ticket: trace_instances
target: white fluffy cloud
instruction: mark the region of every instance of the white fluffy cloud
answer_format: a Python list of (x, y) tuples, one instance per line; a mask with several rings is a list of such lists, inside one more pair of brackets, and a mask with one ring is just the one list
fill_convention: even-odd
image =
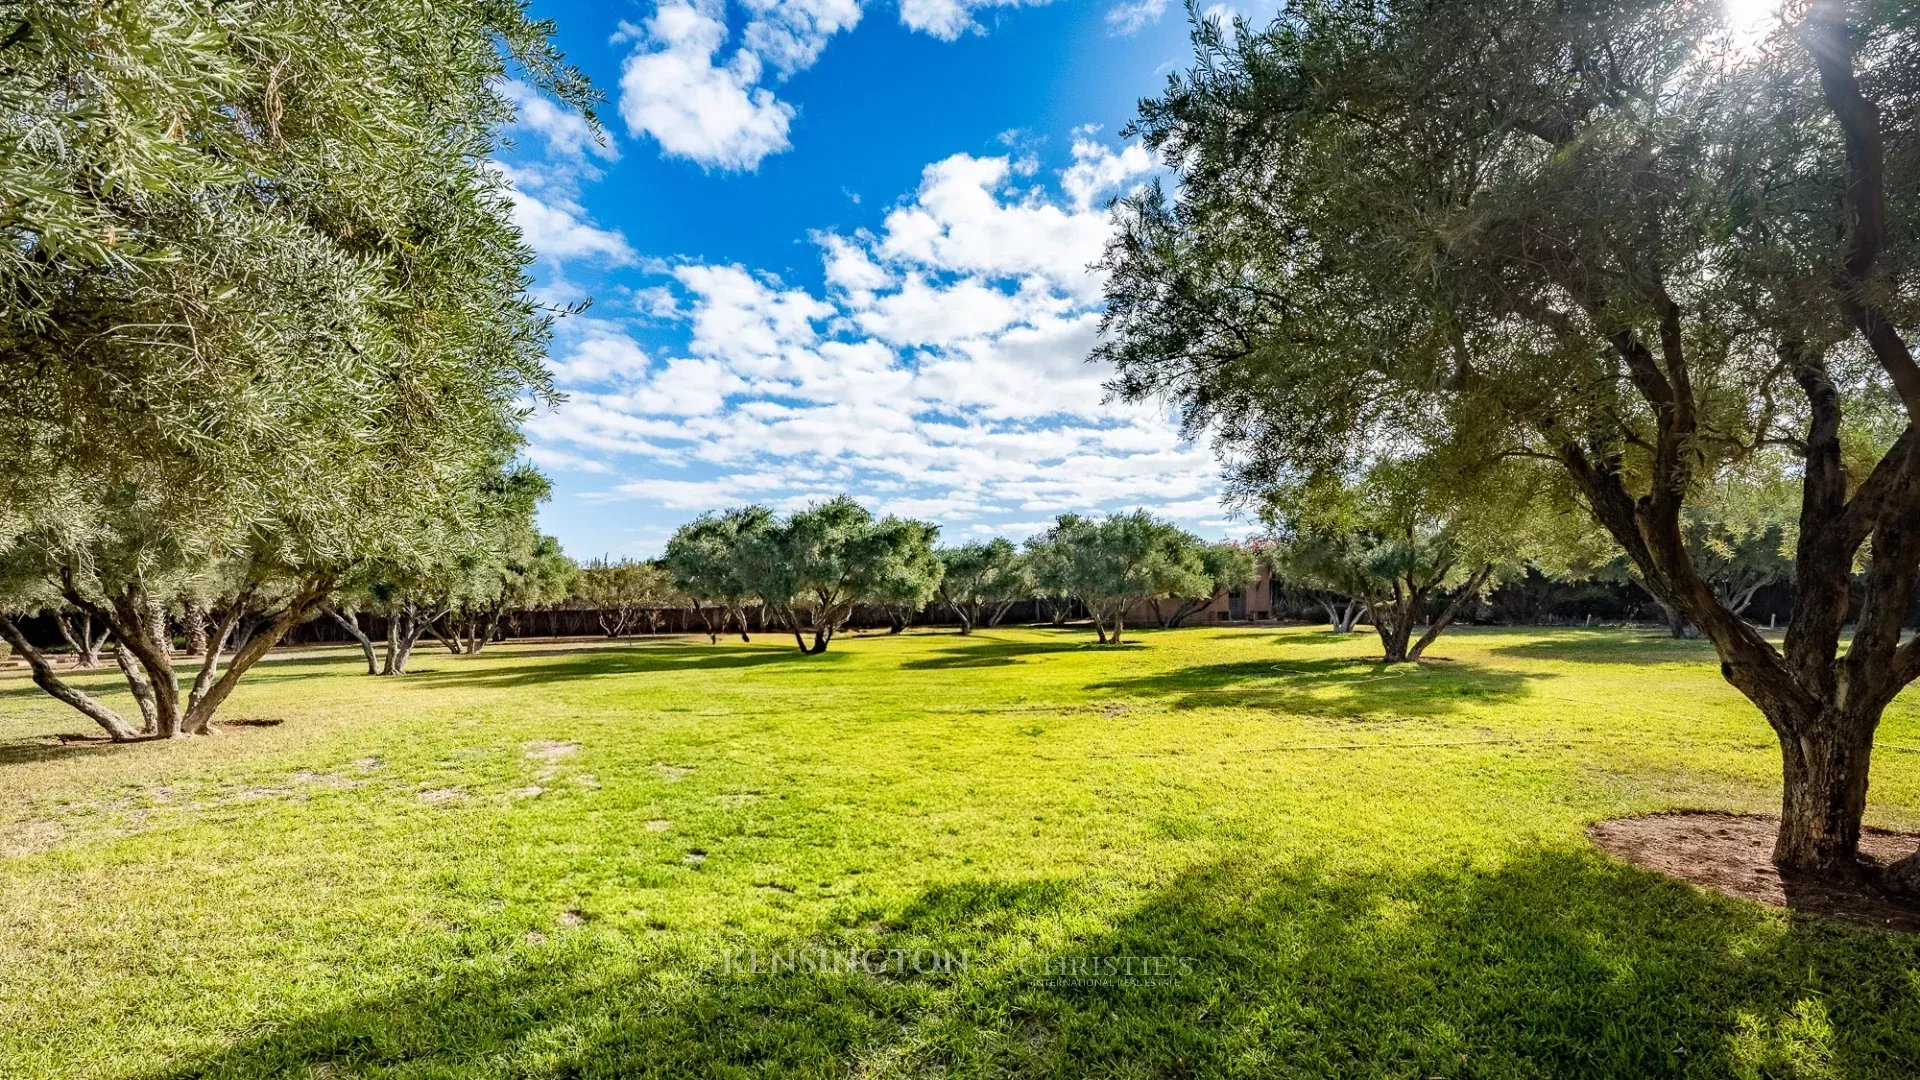
[(1088, 268), (1101, 256), (1110, 228), (1105, 216), (1088, 205), (1096, 193), (1143, 171), (1151, 164), (1144, 152), (1131, 147), (1118, 157), (1098, 147), (1114, 164), (1095, 160), (1076, 142), (1076, 162), (1065, 180), (1072, 202), (1064, 206), (1037, 193), (1010, 190), (1014, 162), (1005, 157), (981, 157), (959, 154), (925, 167), (916, 200), (888, 213), (878, 251), (887, 257), (911, 263), (998, 278), (1039, 276), (1084, 302), (1098, 301), (1101, 281)]
[(945, 40), (954, 40), (969, 32), (976, 32), (982, 29), (975, 16), (976, 11), (998, 7), (1042, 6), (1049, 0), (901, 0), (899, 7), (900, 22), (909, 28)]
[(599, 179), (599, 164), (618, 160), (618, 151), (610, 141), (598, 138), (582, 116), (559, 106), (518, 80), (502, 80), (495, 85), (516, 111), (516, 126), (537, 136), (544, 152), (536, 156), (521, 154), (514, 165), (495, 160), (490, 166), (508, 183), (514, 220), (526, 240), (558, 276), (567, 262), (584, 259), (609, 267), (635, 264), (636, 254), (622, 233), (596, 225), (577, 199), (582, 180)]
[(1074, 164), (1063, 173), (1061, 184), (1074, 208), (1083, 212), (1093, 209), (1100, 197), (1124, 187), (1128, 182), (1150, 171), (1153, 166), (1152, 157), (1144, 146), (1137, 143), (1126, 146), (1118, 153), (1087, 136), (1076, 138), (1072, 149)]
[(743, 5), (751, 15), (743, 34), (743, 45), (771, 64), (784, 77), (812, 66), (832, 36), (852, 28), (859, 22), (862, 13), (860, 0), (744, 0)]
[(729, 35), (720, 13), (682, 2), (662, 4), (647, 22), (641, 46), (626, 60), (621, 79), (620, 113), (632, 135), (653, 137), (667, 154), (726, 169), (755, 169), (764, 156), (788, 148), (788, 132), (795, 110), (759, 85), (762, 63), (757, 53), (740, 48), (723, 64), (718, 56)]
[(815, 240), (822, 248), (825, 277), (829, 285), (852, 294), (868, 294), (889, 284), (893, 276), (873, 260), (864, 248), (842, 236), (830, 234), (816, 234)]
[(584, 161), (589, 155), (608, 161), (618, 161), (619, 151), (609, 138), (598, 135), (579, 113), (563, 108), (520, 80), (507, 79), (497, 83), (501, 92), (515, 108), (516, 125), (539, 136), (550, 154), (575, 161)]
[[(642, 26), (622, 21), (610, 42), (635, 44), (623, 67), (618, 108), (631, 135), (654, 139), (665, 154), (723, 170), (755, 170), (765, 157), (788, 149), (797, 109), (764, 83), (781, 81), (816, 64), (830, 39), (858, 25), (866, 0), (733, 0), (743, 20), (737, 42), (731, 41), (728, 0), (663, 0)], [(900, 0), (898, 17), (904, 26), (949, 41), (981, 28), (975, 13), (986, 8), (1044, 4), (1049, 0)]]
[(764, 376), (778, 376), (794, 356), (812, 347), (819, 338), (815, 324), (833, 314), (835, 308), (800, 289), (785, 289), (738, 266), (689, 265), (675, 270), (675, 278), (693, 295), (692, 349), (697, 353), (728, 361), (745, 373)]
[(1125, 0), (1107, 10), (1105, 19), (1110, 29), (1117, 34), (1130, 35), (1159, 20), (1169, 5), (1169, 0)]
[(1001, 529), (1017, 534), (1054, 512), (1172, 506), (1193, 527), (1209, 528), (1220, 520), (1216, 465), (1207, 451), (1182, 442), (1172, 421), (1156, 408), (1106, 402), (1102, 369), (1086, 361), (1098, 337), (1100, 280), (1087, 266), (1099, 253), (1108, 225), (1094, 201), (1149, 169), (1139, 147), (1109, 148), (1082, 131), (1053, 187), (1016, 179), (1010, 160), (957, 155), (928, 166), (918, 189), (872, 232), (814, 233), (826, 280), (820, 293), (740, 265), (681, 263), (665, 274), (673, 296), (647, 307), (685, 330), (680, 348), (642, 347), (647, 322), (583, 317), (563, 322), (555, 363), (569, 399), (527, 425), (543, 461), (610, 464), (614, 478), (590, 497), (644, 503), (671, 517), (749, 500), (785, 509), (847, 491), (884, 511), (932, 517), (957, 535)]
[(550, 196), (544, 199), (521, 188), (517, 182), (510, 192), (514, 221), (531, 247), (551, 264), (560, 264), (574, 259), (589, 258), (611, 265), (631, 265), (636, 261), (635, 253), (622, 233), (593, 225), (578, 203), (564, 196)]

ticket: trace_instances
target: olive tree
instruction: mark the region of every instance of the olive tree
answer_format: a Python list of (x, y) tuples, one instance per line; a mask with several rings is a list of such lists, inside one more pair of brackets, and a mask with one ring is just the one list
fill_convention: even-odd
[[(1360, 604), (1381, 641), (1383, 663), (1416, 662), (1468, 604), (1479, 601), (1496, 581), (1496, 571), (1518, 571), (1519, 516), (1512, 500), (1500, 500), (1478, 515), (1442, 499), (1412, 471), (1382, 463), (1350, 481), (1338, 476), (1316, 475), (1269, 491), (1261, 511), (1290, 568), (1307, 587)], [(1438, 612), (1428, 619), (1429, 605), (1450, 593)], [(1427, 628), (1416, 640), (1413, 633), (1423, 622)]]
[(874, 570), (866, 601), (879, 607), (888, 617), (890, 634), (900, 634), (940, 591), (944, 580), (945, 564), (933, 547), (939, 529), (930, 522), (889, 517), (879, 524), (873, 549), (880, 564)]
[(891, 517), (878, 520), (854, 499), (843, 496), (810, 506), (745, 537), (736, 550), (735, 573), (779, 622), (791, 630), (802, 653), (822, 654), (860, 602), (880, 602), (896, 592), (901, 567), (920, 567), (918, 588), (924, 588), (931, 573), (931, 543), (938, 529), (927, 523)]
[(1060, 516), (1034, 543), (1058, 560), (1058, 587), (1087, 606), (1100, 644), (1122, 644), (1127, 612), (1153, 599), (1198, 593), (1211, 585), (1199, 553), (1200, 544), (1192, 535), (1142, 510), (1096, 520), (1069, 514)]
[(945, 571), (939, 586), (940, 600), (951, 609), (960, 621), (960, 633), (967, 636), (977, 626), (996, 626), (1013, 604), (1033, 593), (1034, 583), (1020, 550), (1004, 537), (939, 550), (938, 558)]
[(563, 601), (570, 593), (579, 567), (565, 554), (557, 538), (527, 529), (513, 531), (504, 550), (491, 551), (480, 569), (469, 577), (468, 585), (450, 617), (449, 648), (469, 656), (481, 653), (486, 643), (499, 638), (501, 621), (517, 611), (543, 609)]
[(1323, 608), (1334, 633), (1348, 634), (1369, 617), (1367, 561), (1361, 536), (1352, 531), (1336, 529), (1300, 528), (1275, 538), (1271, 551), (1273, 572), (1289, 589)]
[[(137, 725), (64, 680), (4, 617), (0, 634), (27, 658), (37, 685), (99, 723), (114, 739), (204, 732), (240, 677), (363, 563), (406, 557), (441, 533), (462, 531), (471, 496), (518, 444), (521, 409), (551, 391), (541, 365), (549, 319), (528, 293), (529, 252), (513, 225), (503, 178), (487, 162), (512, 107), (497, 86), (510, 63), (560, 97), (586, 104), (584, 88), (517, 3), (273, 2), (206, 4), (135, 0), (114, 4), (16, 3), (5, 31), (5, 75), (0, 85), (0, 426), (0, 560), (57, 590), (63, 602), (110, 631), (143, 720)], [(212, 620), (190, 689), (168, 643), (175, 610)]]
[[(88, 671), (100, 666), (102, 650), (111, 636), (111, 629), (104, 624), (96, 625), (89, 614), (68, 604), (49, 580), (32, 566), (23, 567), (0, 560), (0, 613), (10, 620), (41, 615), (50, 620), (73, 656), (72, 667)], [(6, 580), (10, 571), (14, 580)]]
[(551, 483), (529, 466), (509, 468), (484, 493), (480, 525), (465, 556), (448, 622), (450, 633), (440, 638), (454, 654), (475, 655), (498, 635), (501, 621), (512, 611), (545, 607), (563, 600), (572, 589), (577, 567), (565, 554), (556, 538), (539, 533), (534, 518), (538, 505), (550, 497)]
[(595, 611), (601, 630), (610, 638), (618, 638), (631, 631), (637, 620), (645, 620), (647, 633), (657, 632), (659, 611), (679, 606), (686, 598), (677, 588), (671, 573), (662, 563), (627, 559), (616, 561), (596, 559), (580, 568), (572, 597), (575, 604)]
[(1198, 550), (1204, 589), (1186, 593), (1175, 592), (1176, 585), (1170, 582), (1167, 597), (1152, 597), (1148, 603), (1164, 629), (1181, 626), (1196, 613), (1206, 609), (1230, 592), (1243, 589), (1257, 579), (1259, 571), (1255, 553), (1243, 545), (1225, 541), (1200, 546)]
[(664, 562), (678, 590), (683, 594), (715, 644), (730, 620), (736, 625), (742, 641), (750, 641), (746, 609), (757, 597), (756, 589), (742, 572), (744, 549), (772, 527), (773, 515), (766, 507), (748, 506), (705, 514), (677, 530), (666, 546)]
[[(1855, 869), (1875, 732), (1887, 704), (1920, 675), (1920, 642), (1902, 640), (1920, 571), (1920, 376), (1909, 342), (1920, 324), (1914, 262), (1920, 254), (1920, 27), (1902, 5), (1824, 0), (1792, 5), (1757, 45), (1730, 40), (1723, 5), (1625, 0), (1570, 4), (1548, 0), (1298, 0), (1265, 27), (1200, 23), (1196, 63), (1141, 109), (1136, 129), (1170, 166), (1176, 185), (1127, 200), (1110, 251), (1103, 346), (1124, 396), (1178, 399), (1192, 428), (1215, 430), (1242, 486), (1256, 488), (1286, 468), (1351, 463), (1409, 443), (1457, 450), (1456, 462), (1505, 458), (1546, 469), (1630, 557), (1648, 590), (1702, 628), (1729, 682), (1755, 703), (1779, 739), (1784, 795), (1774, 861), (1793, 871), (1832, 875)], [(1686, 540), (1686, 509), (1724, 469), (1769, 446), (1791, 454), (1799, 482), (1793, 613), (1779, 648), (1717, 595)], [(1902, 421), (1877, 443), (1861, 423), (1891, 404)], [(1920, 855), (1891, 869), (1896, 886), (1920, 889)]]
[(1046, 530), (1028, 538), (1023, 547), (1022, 554), (1033, 594), (1052, 625), (1057, 627), (1065, 625), (1075, 599), (1070, 587), (1068, 551), (1061, 541), (1064, 537), (1075, 533), (1083, 519), (1076, 514), (1063, 514)]

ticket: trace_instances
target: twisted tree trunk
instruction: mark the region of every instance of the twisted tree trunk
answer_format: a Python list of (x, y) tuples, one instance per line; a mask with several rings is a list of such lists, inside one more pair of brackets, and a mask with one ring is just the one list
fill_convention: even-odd
[(327, 615), (349, 632), (362, 648), (368, 675), (377, 675), (379, 671), (374, 645), (371, 639), (357, 624), (357, 611), (350, 617), (332, 606), (323, 609)]
[(397, 609), (389, 616), (387, 646), (381, 675), (386, 676), (404, 675), (412, 652), (420, 637), (430, 631), (438, 635), (438, 631), (433, 628), (440, 618), (447, 614), (445, 610), (428, 615), (406, 605)]
[(1409, 651), (1408, 659), (1419, 660), (1428, 646), (1438, 638), (1453, 621), (1465, 603), (1478, 597), (1479, 592), (1491, 575), (1493, 569), (1490, 565), (1481, 567), (1470, 576), (1439, 616), (1434, 619), (1428, 629)]
[(197, 605), (187, 607), (182, 619), (186, 640), (186, 649), (190, 655), (205, 655), (208, 647), (208, 611)]
[(94, 621), (90, 615), (84, 612), (70, 613), (56, 610), (53, 614), (54, 621), (63, 639), (74, 652), (74, 668), (89, 670), (99, 667), (101, 650), (112, 633), (109, 627), (101, 625), (97, 635), (93, 632)]

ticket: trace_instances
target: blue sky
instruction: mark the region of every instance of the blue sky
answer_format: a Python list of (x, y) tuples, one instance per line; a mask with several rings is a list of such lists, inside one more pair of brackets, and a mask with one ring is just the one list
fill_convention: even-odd
[(935, 520), (949, 543), (996, 534), (1024, 537), (1062, 511), (1096, 512), (1147, 506), (1211, 537), (1245, 530), (1221, 511), (1216, 466), (1207, 448), (1183, 443), (1162, 409), (1104, 403), (1101, 370), (1087, 364), (1102, 283), (1087, 267), (1107, 234), (1106, 202), (1152, 176), (1150, 156), (1118, 135), (1137, 102), (1188, 56), (1185, 15), (1176, 4), (1144, 0), (984, 3), (979, 0), (708, 0), (603, 4), (535, 0), (535, 14), (555, 21), (561, 45), (604, 94), (605, 144), (593, 143), (583, 121), (513, 83), (521, 114), (501, 163), (516, 191), (516, 216), (538, 254), (539, 290), (557, 304), (593, 298), (588, 312), (560, 321), (552, 359), (567, 402), (529, 420), (530, 455), (555, 481), (542, 521), (578, 557), (656, 554), (674, 528), (706, 509), (757, 501), (788, 510), (844, 491), (877, 510)]

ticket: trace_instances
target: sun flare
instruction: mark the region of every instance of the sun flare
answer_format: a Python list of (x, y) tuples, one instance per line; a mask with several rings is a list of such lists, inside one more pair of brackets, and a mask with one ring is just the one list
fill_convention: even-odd
[(1722, 0), (1728, 32), (1737, 48), (1744, 49), (1755, 45), (1777, 26), (1787, 5), (1787, 0)]

